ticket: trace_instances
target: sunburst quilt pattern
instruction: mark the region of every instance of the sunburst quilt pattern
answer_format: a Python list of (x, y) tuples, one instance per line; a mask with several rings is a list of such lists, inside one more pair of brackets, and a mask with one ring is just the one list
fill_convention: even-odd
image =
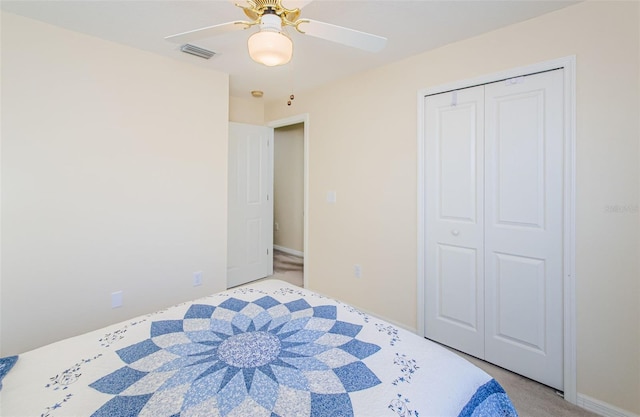
[(302, 298), (283, 303), (268, 295), (251, 302), (231, 297), (217, 305), (194, 304), (186, 312), (183, 319), (155, 321), (150, 325), (150, 338), (116, 351), (124, 366), (90, 384), (93, 389), (114, 396), (97, 410), (92, 416), (134, 415), (147, 416), (167, 415), (196, 416), (206, 415), (214, 417), (241, 416), (297, 417), (302, 416), (354, 416), (350, 394), (380, 384), (380, 380), (362, 360), (381, 350), (378, 345), (358, 340), (361, 325), (338, 320), (335, 305), (312, 306)]

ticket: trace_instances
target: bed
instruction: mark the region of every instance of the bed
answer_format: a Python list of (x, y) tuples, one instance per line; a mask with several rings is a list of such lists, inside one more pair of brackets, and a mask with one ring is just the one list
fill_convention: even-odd
[(516, 411), (502, 387), (486, 373), (455, 354), (410, 332), (358, 310), (346, 304), (278, 280), (267, 280), (219, 293), (42, 347), (20, 355), (2, 381), (0, 415), (5, 417), (32, 416), (110, 416), (305, 417), (368, 416), (372, 417), (465, 416), (517, 416)]

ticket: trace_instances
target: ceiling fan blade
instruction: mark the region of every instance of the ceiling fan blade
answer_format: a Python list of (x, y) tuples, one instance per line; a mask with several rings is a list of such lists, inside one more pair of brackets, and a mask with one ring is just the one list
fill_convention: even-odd
[(165, 37), (164, 39), (171, 42), (180, 43), (187, 43), (193, 41), (218, 35), (229, 32), (245, 29), (247, 26), (239, 21), (234, 21), (212, 26), (205, 27), (181, 33)]
[(386, 44), (387, 39), (383, 37), (327, 23), (316, 21), (309, 19), (303, 19), (299, 26), (299, 31), (308, 35), (339, 43), (356, 48), (371, 52), (378, 52), (383, 49)]

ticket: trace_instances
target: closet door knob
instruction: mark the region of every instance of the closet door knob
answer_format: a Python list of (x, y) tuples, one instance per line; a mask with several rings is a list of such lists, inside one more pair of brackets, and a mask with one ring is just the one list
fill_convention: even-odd
[(454, 230), (451, 231), (451, 234), (454, 236), (458, 236), (460, 232), (459, 231), (454, 229)]

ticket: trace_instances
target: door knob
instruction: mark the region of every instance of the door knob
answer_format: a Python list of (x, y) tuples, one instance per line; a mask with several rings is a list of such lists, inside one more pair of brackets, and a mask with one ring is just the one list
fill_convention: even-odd
[(458, 236), (460, 232), (459, 231), (454, 229), (454, 230), (451, 231), (451, 234), (454, 236)]

